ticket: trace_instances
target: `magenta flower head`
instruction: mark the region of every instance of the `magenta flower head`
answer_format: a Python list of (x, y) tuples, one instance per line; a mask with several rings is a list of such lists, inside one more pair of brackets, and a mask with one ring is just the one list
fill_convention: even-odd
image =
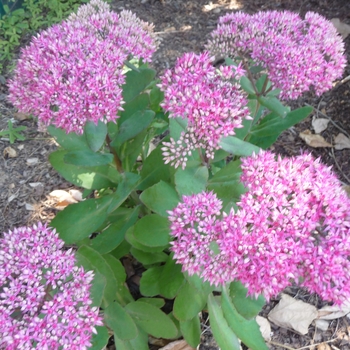
[(42, 32), (34, 38), (29, 46), (23, 49), (13, 78), (9, 84), (9, 100), (22, 112), (37, 115), (40, 124), (45, 125), (52, 124), (69, 132), (82, 133), (87, 120), (97, 124), (99, 120), (107, 122), (116, 120), (118, 111), (122, 109), (122, 86), (125, 80), (123, 69), (124, 62), (132, 57), (142, 58), (149, 62), (155, 47), (154, 41), (151, 34), (152, 26), (135, 18), (128, 12), (124, 12), (119, 16), (109, 10), (109, 6), (100, 0), (93, 0), (90, 4), (81, 6), (76, 14), (71, 15), (69, 19)]
[(31, 227), (21, 227), (5, 233), (0, 241), (0, 348), (9, 350), (26, 349), (73, 349), (77, 350), (86, 349), (91, 345), (91, 335), (95, 331), (95, 326), (102, 325), (102, 321), (98, 314), (98, 308), (91, 306), (92, 302), (89, 293), (93, 276), (92, 272), (86, 272), (81, 268), (75, 267), (75, 259), (72, 250), (62, 250), (64, 243), (53, 229), (39, 223)]
[(219, 148), (218, 144), (222, 136), (235, 135), (234, 128), (241, 128), (243, 119), (249, 119), (249, 111), (246, 97), (236, 82), (241, 73), (241, 67), (224, 67), (218, 70), (213, 66), (213, 57), (210, 57), (208, 52), (200, 54), (188, 53), (178, 59), (173, 70), (167, 70), (161, 78), (160, 88), (164, 91), (165, 97), (162, 106), (165, 110), (170, 112), (170, 117), (188, 119), (187, 131), (183, 133), (178, 141), (172, 140), (164, 144), (163, 153), (165, 157), (165, 162), (175, 166), (185, 168), (187, 159), (195, 149), (203, 149), (207, 158), (213, 158), (215, 150)]
[[(285, 159), (277, 158), (270, 152), (262, 152), (242, 160), (242, 181), (248, 190), (237, 204), (238, 210), (220, 214), (221, 202), (213, 193), (203, 193), (184, 198), (183, 202), (170, 212), (171, 233), (175, 238), (172, 244), (175, 260), (183, 265), (183, 270), (197, 274), (212, 284), (218, 285), (238, 280), (246, 286), (250, 295), (262, 294), (268, 299), (277, 294), (293, 282), (297, 283), (320, 295), (325, 300), (330, 300), (340, 304), (350, 298), (350, 200), (337, 179), (330, 169), (308, 154)], [(204, 197), (206, 208), (215, 208), (215, 215), (207, 213), (198, 215), (203, 212)]]
[(213, 33), (207, 48), (214, 54), (233, 57), (239, 57), (245, 60), (253, 59), (256, 64), (260, 65), (266, 69), (270, 80), (275, 88), (281, 89), (280, 97), (284, 99), (296, 99), (303, 93), (312, 89), (319, 95), (332, 88), (332, 82), (342, 76), (346, 63), (346, 59), (344, 55), (344, 43), (332, 23), (316, 13), (310, 12), (306, 13), (304, 21), (298, 14), (290, 12), (267, 11), (257, 13), (253, 15), (244, 14), (240, 12), (226, 15), (220, 18), (218, 27)]

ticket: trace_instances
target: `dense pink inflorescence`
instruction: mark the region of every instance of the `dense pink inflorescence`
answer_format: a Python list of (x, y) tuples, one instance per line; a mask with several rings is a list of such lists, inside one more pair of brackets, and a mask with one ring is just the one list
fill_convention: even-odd
[[(293, 281), (307, 287), (310, 291), (318, 293), (323, 299), (340, 303), (350, 297), (350, 200), (332, 171), (310, 155), (304, 154), (297, 157), (276, 160), (271, 152), (262, 152), (242, 160), (242, 180), (248, 190), (237, 204), (239, 209), (222, 216), (216, 211), (216, 218), (206, 224), (205, 242), (216, 242), (216, 250), (204, 251), (201, 242), (200, 219), (190, 230), (186, 219), (197, 212), (195, 205), (189, 206), (188, 201), (195, 203), (198, 197), (208, 196), (204, 193), (189, 197), (170, 213), (171, 231), (176, 238), (173, 243), (174, 258), (191, 274), (196, 273), (213, 284), (217, 285), (239, 279), (248, 289), (249, 293), (255, 295), (262, 294), (268, 299), (281, 291)], [(194, 249), (190, 253), (199, 268), (194, 270), (189, 257), (183, 258), (187, 253), (183, 245), (190, 246), (192, 241)], [(220, 202), (211, 192), (206, 205), (220, 209)], [(209, 274), (205, 269), (216, 272)]]
[(296, 99), (304, 92), (313, 88), (318, 96), (330, 89), (334, 80), (341, 77), (347, 60), (344, 55), (344, 43), (332, 23), (316, 13), (310, 12), (306, 13), (304, 21), (298, 14), (286, 11), (282, 12), (276, 11), (266, 11), (250, 15), (239, 12), (226, 15), (220, 18), (218, 28), (212, 33), (212, 37), (208, 45), (209, 50), (218, 55), (238, 57), (247, 59), (251, 58), (257, 63), (267, 69), (269, 78), (275, 88), (281, 89), (281, 99)]
[(9, 99), (21, 112), (33, 114), (38, 117), (40, 123), (46, 125), (52, 124), (69, 132), (83, 133), (83, 128), (87, 121), (93, 121), (96, 125), (99, 120), (106, 122), (114, 121), (118, 118), (117, 114), (123, 103), (121, 87), (125, 80), (123, 69), (124, 62), (131, 57), (142, 58), (149, 62), (155, 49), (155, 43), (151, 34), (152, 26), (138, 19), (128, 11), (124, 11), (119, 15), (110, 11), (109, 6), (100, 0), (93, 0), (89, 4), (81, 6), (76, 14), (70, 16), (69, 19), (42, 32), (32, 40), (31, 44), (22, 51), (13, 79), (9, 82)]
[(173, 70), (167, 70), (161, 78), (160, 88), (164, 91), (164, 102), (161, 107), (170, 112), (170, 117), (188, 119), (187, 131), (182, 133), (181, 137), (178, 141), (172, 140), (164, 144), (163, 153), (166, 163), (176, 166), (186, 167), (187, 158), (196, 149), (204, 149), (207, 158), (212, 158), (221, 138), (226, 136), (235, 134), (234, 129), (242, 127), (242, 121), (249, 118), (249, 111), (246, 106), (247, 102), (246, 97), (240, 89), (238, 84), (231, 81), (239, 78), (242, 73), (241, 67), (222, 67), (219, 72), (212, 66), (213, 58), (207, 52), (197, 55), (189, 52), (178, 59)]
[(58, 236), (53, 229), (39, 223), (31, 227), (21, 227), (5, 233), (0, 241), (0, 348), (5, 348), (9, 350), (25, 349), (73, 349), (77, 350), (86, 349), (90, 346), (92, 333), (96, 331), (94, 326), (103, 325), (98, 313), (98, 308), (92, 306), (89, 292), (93, 278), (93, 274), (75, 266), (75, 259), (72, 250), (63, 251), (63, 242)]

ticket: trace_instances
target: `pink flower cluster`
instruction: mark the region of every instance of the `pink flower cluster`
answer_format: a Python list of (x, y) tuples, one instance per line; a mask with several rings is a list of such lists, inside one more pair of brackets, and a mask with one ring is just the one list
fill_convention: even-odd
[[(320, 295), (324, 300), (331, 300), (339, 304), (350, 297), (350, 200), (337, 179), (330, 169), (307, 153), (296, 157), (276, 160), (271, 152), (262, 152), (256, 155), (242, 159), (242, 174), (241, 179), (248, 191), (241, 196), (237, 211), (231, 210), (229, 214), (220, 215), (221, 203), (213, 193), (204, 193), (186, 197), (170, 214), (171, 230), (175, 239), (172, 244), (172, 249), (175, 253), (174, 258), (191, 274), (196, 273), (212, 284), (218, 285), (239, 279), (248, 289), (249, 294), (254, 295), (262, 294), (268, 299), (280, 292), (293, 281)], [(207, 212), (209, 207), (214, 213)]]
[(17, 228), (11, 232), (5, 233), (0, 241), (0, 348), (10, 350), (39, 348), (49, 350), (62, 349), (82, 350), (91, 346), (91, 336), (97, 325), (103, 325), (98, 313), (98, 308), (92, 307), (89, 292), (93, 276), (92, 272), (86, 272), (81, 268), (76, 267), (74, 255), (71, 250), (66, 251), (62, 249), (64, 243), (53, 230), (39, 223), (37, 226)]
[(146, 61), (150, 61), (155, 48), (155, 43), (151, 32), (153, 27), (138, 19), (128, 11), (124, 11), (119, 15), (110, 11), (109, 5), (100, 0), (92, 0), (89, 4), (81, 6), (76, 14), (70, 16), (69, 19), (42, 32), (34, 38), (29, 46), (23, 49), (13, 78), (9, 84), (9, 100), (22, 112), (37, 116), (40, 124), (47, 125), (52, 124), (69, 132), (82, 133), (86, 121), (93, 121), (96, 125), (100, 119), (105, 122), (114, 121), (118, 118), (117, 114), (122, 108), (122, 86), (125, 80), (123, 69), (124, 61), (132, 57), (142, 58)]
[(165, 97), (162, 106), (165, 110), (170, 112), (170, 117), (187, 119), (188, 125), (186, 132), (183, 132), (179, 140), (171, 139), (169, 143), (164, 142), (163, 154), (166, 162), (176, 167), (181, 166), (185, 168), (188, 156), (196, 149), (204, 149), (207, 158), (213, 158), (221, 137), (235, 134), (234, 129), (242, 127), (242, 119), (249, 119), (249, 110), (246, 106), (247, 100), (237, 83), (231, 81), (240, 78), (242, 72), (241, 67), (222, 67), (219, 72), (212, 66), (213, 59), (208, 52), (200, 54), (188, 53), (178, 59), (173, 70), (167, 70), (161, 78), (160, 88), (164, 91)]
[(336, 79), (341, 77), (347, 60), (344, 55), (344, 43), (332, 23), (316, 13), (310, 12), (306, 13), (304, 21), (298, 14), (290, 12), (266, 11), (251, 15), (240, 12), (226, 15), (220, 18), (218, 28), (212, 33), (212, 37), (208, 45), (208, 49), (215, 54), (246, 59), (252, 59), (267, 70), (268, 76), (274, 87), (281, 89), (280, 97), (284, 99), (296, 99), (304, 92), (313, 89), (319, 95), (332, 88), (332, 82)]

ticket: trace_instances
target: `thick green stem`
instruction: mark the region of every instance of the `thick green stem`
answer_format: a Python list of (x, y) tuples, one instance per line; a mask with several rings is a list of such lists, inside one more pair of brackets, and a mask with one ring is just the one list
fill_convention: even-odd
[(123, 169), (121, 161), (117, 153), (113, 147), (111, 145), (111, 140), (108, 134), (106, 136), (106, 142), (110, 150), (114, 157), (114, 162), (116, 166), (117, 171), (121, 174), (124, 173), (124, 169)]

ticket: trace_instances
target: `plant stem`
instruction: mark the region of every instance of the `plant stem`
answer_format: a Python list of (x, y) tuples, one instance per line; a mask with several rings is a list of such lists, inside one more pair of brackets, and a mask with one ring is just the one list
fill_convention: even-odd
[(109, 148), (114, 157), (114, 162), (116, 166), (117, 171), (121, 174), (124, 173), (124, 169), (123, 169), (121, 161), (117, 153), (113, 147), (111, 145), (111, 140), (108, 134), (106, 136), (106, 141)]

